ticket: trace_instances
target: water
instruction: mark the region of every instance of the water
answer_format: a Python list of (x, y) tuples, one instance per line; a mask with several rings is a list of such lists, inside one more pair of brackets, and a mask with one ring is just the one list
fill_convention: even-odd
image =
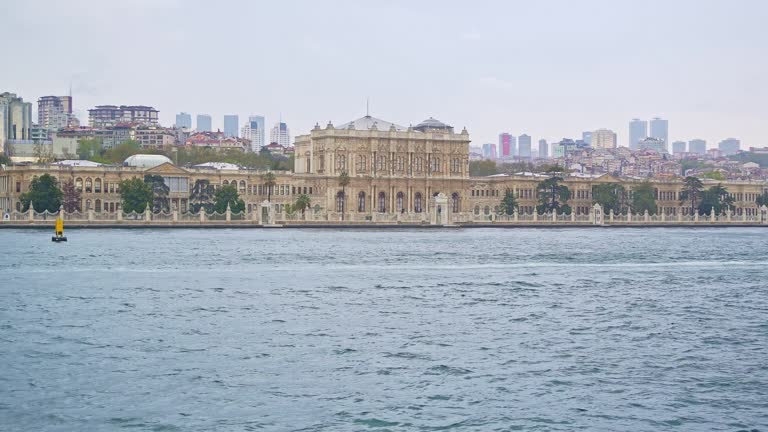
[(52, 244), (49, 232), (0, 230), (0, 430), (7, 431), (244, 431), (435, 431), (708, 430), (741, 431), (768, 430), (768, 229), (725, 229), (407, 230), (347, 231), (323, 230), (69, 230), (69, 243)]

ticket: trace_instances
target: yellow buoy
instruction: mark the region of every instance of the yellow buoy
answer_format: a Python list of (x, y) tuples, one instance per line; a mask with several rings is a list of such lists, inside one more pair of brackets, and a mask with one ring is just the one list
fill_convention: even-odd
[(55, 222), (55, 234), (52, 238), (52, 241), (56, 242), (67, 241), (67, 238), (63, 235), (64, 229), (64, 225), (62, 217), (58, 217)]

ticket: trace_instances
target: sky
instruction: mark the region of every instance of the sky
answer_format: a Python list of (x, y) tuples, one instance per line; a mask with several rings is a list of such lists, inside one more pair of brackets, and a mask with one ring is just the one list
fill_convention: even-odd
[(407, 126), (432, 117), (469, 132), (474, 145), (497, 141), (501, 131), (555, 142), (564, 137), (580, 138), (582, 132), (606, 127), (617, 132), (619, 145), (627, 145), (629, 119), (668, 118), (670, 141), (703, 138), (711, 147), (729, 136), (742, 140), (742, 148), (768, 146), (768, 2), (760, 0), (574, 1), (301, 1), (69, 0), (65, 1), (9, 0), (0, 2), (4, 52), (0, 73), (0, 92), (10, 91), (34, 103), (41, 95), (66, 95), (71, 85), (76, 113), (85, 125), (88, 109), (100, 104), (151, 105), (160, 111), (161, 124), (172, 125), (178, 112), (203, 113), (212, 114), (214, 128), (223, 128), (223, 114), (239, 114), (241, 126), (249, 114), (265, 115), (268, 128), (282, 117), (294, 135), (308, 133), (315, 124), (338, 124), (366, 115), (366, 100), (370, 100), (370, 115)]

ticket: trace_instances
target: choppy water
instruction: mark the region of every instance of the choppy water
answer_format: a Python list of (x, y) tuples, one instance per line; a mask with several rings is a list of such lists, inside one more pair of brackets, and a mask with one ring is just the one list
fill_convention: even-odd
[(67, 244), (51, 244), (49, 232), (0, 230), (0, 430), (9, 431), (176, 431), (349, 431), (366, 430), (547, 431), (768, 430), (768, 229), (681, 229), (457, 230), (415, 231), (247, 230), (70, 230)]

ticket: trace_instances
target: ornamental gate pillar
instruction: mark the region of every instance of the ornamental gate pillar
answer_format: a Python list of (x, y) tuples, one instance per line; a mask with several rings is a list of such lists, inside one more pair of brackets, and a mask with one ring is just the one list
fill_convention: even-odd
[(437, 194), (439, 195), (434, 196), (432, 200), (433, 210), (430, 215), (430, 224), (435, 225), (448, 225), (448, 203), (447, 196), (442, 193)]
[(596, 203), (593, 207), (590, 216), (590, 221), (595, 225), (604, 225), (603, 218), (603, 209), (600, 204)]
[(768, 224), (768, 206), (764, 205), (760, 207), (761, 223), (762, 224)]

